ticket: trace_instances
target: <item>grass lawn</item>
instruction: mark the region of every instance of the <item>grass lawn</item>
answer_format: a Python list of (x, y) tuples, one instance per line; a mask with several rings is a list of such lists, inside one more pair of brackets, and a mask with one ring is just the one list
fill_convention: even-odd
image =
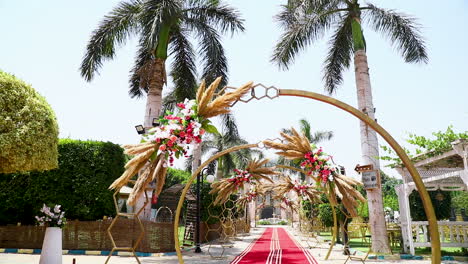
[[(453, 247), (443, 247), (441, 251), (442, 256), (468, 256), (468, 250), (463, 251), (463, 248), (457, 247), (459, 248)], [(364, 252), (368, 252), (370, 244), (366, 243), (363, 243), (361, 238), (353, 238), (350, 242), (350, 246), (352, 249)], [(428, 248), (415, 248), (415, 255), (431, 255), (431, 248), (427, 247)], [(330, 241), (332, 237), (331, 232), (321, 232), (320, 235), (324, 240)], [(401, 247), (392, 247), (392, 251), (395, 255), (401, 253)]]

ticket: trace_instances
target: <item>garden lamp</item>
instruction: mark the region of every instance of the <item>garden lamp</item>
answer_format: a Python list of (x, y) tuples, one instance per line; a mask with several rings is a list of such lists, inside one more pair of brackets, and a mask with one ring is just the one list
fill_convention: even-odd
[(145, 132), (145, 127), (144, 129), (143, 125), (138, 125), (136, 126), (135, 127), (135, 128), (138, 134), (144, 134)]

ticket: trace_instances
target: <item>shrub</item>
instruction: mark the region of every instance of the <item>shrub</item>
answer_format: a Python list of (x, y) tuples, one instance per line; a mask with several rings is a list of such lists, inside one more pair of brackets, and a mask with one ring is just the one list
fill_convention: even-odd
[(277, 224), (280, 225), (288, 225), (288, 222), (284, 220), (279, 221)]
[(82, 141), (66, 139), (60, 141), (58, 149), (59, 153), (59, 169), (43, 172), (33, 172), (22, 174), (7, 174), (0, 176), (0, 224), (9, 224), (19, 222), (31, 225), (34, 221), (34, 215), (43, 204), (61, 204), (68, 219), (89, 220), (102, 219), (103, 216), (114, 216), (115, 210), (112, 195), (113, 191), (107, 190), (110, 184), (124, 172), (124, 158), (123, 149), (119, 146), (110, 142)]
[(267, 220), (261, 220), (256, 223), (259, 225), (271, 225), (271, 222)]
[(43, 97), (40, 95), (29, 85), (10, 74), (0, 71), (0, 173), (9, 173), (33, 171), (36, 170), (41, 171), (53, 169), (57, 167), (57, 159), (58, 127), (55, 115), (52, 109)]

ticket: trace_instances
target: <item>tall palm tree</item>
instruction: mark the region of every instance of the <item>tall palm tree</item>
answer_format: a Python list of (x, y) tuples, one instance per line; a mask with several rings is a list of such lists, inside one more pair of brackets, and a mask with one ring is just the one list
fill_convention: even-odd
[[(89, 42), (80, 68), (81, 74), (87, 81), (91, 81), (99, 71), (103, 62), (114, 58), (116, 49), (132, 37), (138, 37), (138, 48), (134, 66), (130, 71), (130, 87), (129, 94), (133, 97), (139, 97), (146, 93), (147, 98), (144, 123), (144, 127), (150, 127), (154, 118), (159, 116), (160, 112), (163, 87), (167, 80), (166, 71), (166, 59), (172, 55), (171, 74), (175, 87), (175, 93), (180, 97), (192, 94), (196, 86), (196, 77), (195, 54), (199, 55), (203, 65), (202, 76), (210, 84), (217, 76), (222, 76), (225, 83), (227, 79), (227, 62), (220, 38), (220, 34), (233, 33), (244, 30), (243, 23), (238, 11), (225, 4), (221, 4), (216, 0), (129, 0), (120, 3), (103, 19), (96, 30), (92, 34)], [(196, 53), (190, 39), (197, 39), (199, 48)]]
[[(383, 9), (371, 4), (361, 6), (358, 0), (289, 0), (277, 17), (284, 30), (280, 40), (275, 48), (272, 60), (282, 67), (287, 69), (299, 52), (322, 37), (328, 30), (332, 30), (328, 54), (325, 60), (323, 80), (327, 91), (331, 94), (343, 83), (343, 71), (350, 67), (352, 59), (354, 55), (355, 78), (357, 90), (358, 107), (371, 118), (375, 118), (366, 52), (366, 44), (362, 27), (364, 23), (387, 38), (401, 54), (406, 62), (413, 63), (426, 63), (428, 59), (424, 42), (414, 18), (392, 10)], [(376, 252), (390, 253), (390, 249), (385, 224), (381, 188), (366, 191), (369, 204), (369, 212), (372, 231), (372, 249)], [(362, 122), (360, 124), (362, 157), (365, 164), (373, 164), (374, 169), (379, 169), (377, 133)]]
[[(300, 132), (304, 134), (308, 139), (310, 143), (315, 144), (328, 140), (331, 140), (333, 137), (333, 131), (319, 131), (313, 132), (312, 129), (310, 122), (303, 118), (299, 120), (299, 124)], [(299, 168), (299, 165), (294, 162), (294, 161), (286, 159), (282, 156), (281, 155), (278, 159), (277, 163), (279, 164), (286, 165)], [(293, 130), (284, 128), (281, 132), (291, 135)], [(294, 171), (289, 171), (292, 173), (297, 173)]]

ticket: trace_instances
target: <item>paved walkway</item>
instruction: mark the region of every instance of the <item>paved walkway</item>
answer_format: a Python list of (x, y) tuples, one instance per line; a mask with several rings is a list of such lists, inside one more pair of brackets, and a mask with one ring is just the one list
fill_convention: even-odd
[[(219, 246), (214, 246), (210, 248), (207, 244), (202, 247), (202, 253), (184, 252), (184, 259), (185, 263), (194, 264), (210, 264), (214, 263), (225, 264), (229, 264), (237, 256), (243, 252), (250, 244), (261, 236), (265, 230), (265, 227), (252, 228), (250, 234), (245, 236), (241, 236), (237, 239), (233, 241), (233, 248), (224, 248), (224, 253), (223, 258), (219, 259), (212, 258), (209, 253), (213, 255), (220, 254), (223, 248)], [(342, 253), (343, 251), (339, 244), (335, 247), (328, 261), (325, 261), (324, 259), (328, 249), (328, 245), (324, 243), (319, 243), (316, 248), (307, 249), (310, 253), (320, 264), (343, 264), (346, 258)], [(39, 263), (40, 255), (20, 254), (8, 254), (0, 253), (0, 264), (35, 264)], [(103, 264), (107, 257), (103, 256), (87, 256), (63, 255), (63, 264), (71, 264), (74, 258), (77, 264)], [(142, 264), (176, 264), (178, 261), (176, 256), (164, 256), (162, 257), (141, 257), (140, 259)], [(381, 264), (394, 263), (417, 264), (429, 264), (430, 260), (367, 260), (366, 263), (377, 263)], [(135, 258), (129, 257), (112, 256), (109, 262), (111, 264), (137, 264)], [(309, 247), (311, 240), (308, 242), (306, 238), (295, 233), (288, 227), (284, 227), (295, 239), (295, 240), (305, 248)], [(446, 261), (442, 263), (462, 263), (454, 261)], [(355, 264), (362, 263), (354, 261), (347, 263)]]

